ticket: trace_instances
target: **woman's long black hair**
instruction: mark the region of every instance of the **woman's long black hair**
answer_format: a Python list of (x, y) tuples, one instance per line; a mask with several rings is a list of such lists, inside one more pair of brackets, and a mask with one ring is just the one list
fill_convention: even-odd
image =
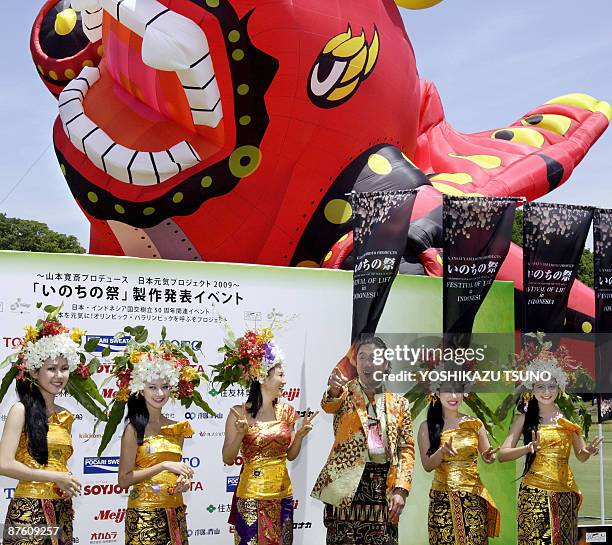
[(28, 377), (23, 380), (16, 380), (16, 391), (19, 399), (25, 408), (25, 428), (27, 448), (28, 452), (37, 463), (45, 466), (48, 462), (48, 443), (47, 439), (48, 427), (48, 419), (46, 403), (36, 383), (35, 383)]
[(129, 421), (135, 429), (137, 438), (137, 444), (142, 445), (144, 441), (145, 430), (149, 420), (149, 413), (144, 396), (141, 394), (131, 394), (127, 403), (127, 411), (126, 421)]
[(427, 423), (430, 446), (426, 454), (430, 456), (436, 452), (440, 446), (441, 440), (441, 436), (444, 425), (444, 421), (442, 405), (440, 400), (438, 399), (429, 403), (427, 414)]
[[(255, 419), (263, 403), (263, 398), (261, 390), (261, 384), (258, 380), (253, 380), (250, 387), (248, 397), (246, 403), (251, 405), (247, 408), (247, 412)], [(278, 364), (268, 370), (268, 378), (276, 368)], [(278, 399), (273, 400), (273, 405), (277, 405)]]
[[(533, 436), (537, 435), (539, 424), (539, 420), (540, 416), (539, 411), (539, 404), (536, 398), (534, 397), (530, 399), (524, 412), (525, 417), (522, 432), (524, 445), (528, 445), (533, 440)], [(530, 452), (526, 456), (524, 470), (520, 478), (522, 478), (529, 470), (537, 454)]]

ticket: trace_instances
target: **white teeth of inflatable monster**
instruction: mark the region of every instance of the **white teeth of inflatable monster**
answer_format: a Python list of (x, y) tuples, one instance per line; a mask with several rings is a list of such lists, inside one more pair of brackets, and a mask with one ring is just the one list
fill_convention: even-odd
[(144, 63), (158, 70), (175, 71), (185, 91), (195, 125), (216, 127), (223, 117), (220, 95), (206, 36), (202, 29), (193, 21), (171, 10), (155, 0), (72, 0), (73, 8), (82, 12), (84, 30), (90, 41), (96, 41), (101, 38), (102, 24), (102, 9), (122, 24), (143, 38), (141, 55)]
[(72, 9), (76, 11), (83, 11), (87, 10), (91, 12), (95, 11), (101, 7), (101, 0), (71, 0), (70, 4)]
[(99, 168), (120, 181), (137, 185), (155, 185), (198, 163), (201, 159), (191, 145), (185, 141), (180, 142), (166, 150), (151, 152), (130, 149), (115, 142), (84, 113), (83, 102), (87, 93), (100, 77), (99, 68), (85, 67), (78, 76), (67, 85), (59, 96), (59, 114), (65, 132), (73, 145), (82, 152)]
[(94, 43), (102, 39), (102, 31), (103, 9), (100, 7), (92, 11), (88, 10), (81, 11), (82, 23), (82, 27), (85, 34), (90, 42)]

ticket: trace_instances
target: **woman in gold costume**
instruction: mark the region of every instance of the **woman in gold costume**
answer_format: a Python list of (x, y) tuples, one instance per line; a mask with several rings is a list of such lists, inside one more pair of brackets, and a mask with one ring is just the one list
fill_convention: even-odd
[(85, 355), (79, 352), (83, 332), (78, 329), (69, 330), (56, 319), (58, 308), (50, 307), (51, 311), (45, 320), (39, 320), (35, 327), (28, 326), (19, 353), (7, 358), (13, 364), (2, 382), (16, 377), (16, 389), (19, 401), (12, 406), (7, 417), (0, 442), (0, 474), (20, 481), (9, 504), (4, 528), (3, 543), (14, 545), (71, 545), (73, 541), (73, 516), (72, 497), (81, 493), (81, 484), (74, 478), (67, 465), (72, 454), (71, 427), (75, 417), (68, 411), (56, 404), (56, 398), (71, 381), (71, 392), (89, 409), (97, 408), (96, 417), (103, 414), (86, 391), (96, 386), (91, 382), (90, 372), (85, 363)]
[(127, 347), (128, 357), (115, 358), (115, 371), (120, 387), (118, 402), (128, 393), (126, 425), (122, 438), (118, 482), (123, 488), (130, 488), (125, 525), (125, 545), (188, 545), (186, 515), (182, 493), (189, 490), (194, 471), (182, 461), (183, 438), (192, 436), (193, 431), (188, 421), (174, 422), (161, 413), (171, 396), (178, 397), (189, 394), (193, 395), (193, 386), (189, 379), (199, 380), (195, 371), (171, 343), (164, 341), (160, 345), (148, 344), (141, 347)]
[[(578, 538), (578, 513), (582, 497), (568, 464), (570, 452), (573, 447), (577, 459), (584, 462), (598, 452), (602, 438), (596, 438), (587, 445), (582, 436), (582, 427), (566, 419), (556, 404), (560, 391), (564, 389), (567, 382), (567, 376), (552, 356), (548, 357), (541, 356), (527, 368), (533, 372), (548, 372), (552, 378), (547, 381), (529, 382), (524, 384), (528, 391), (524, 414), (520, 414), (512, 424), (509, 434), (502, 445), (499, 454), (500, 463), (526, 456), (518, 498), (518, 545), (575, 545)], [(516, 446), (522, 434), (524, 446)]]
[[(230, 522), (235, 525), (235, 545), (291, 545), (293, 538), (293, 508), (292, 485), (286, 466), (286, 460), (295, 460), (299, 454), (303, 440), (312, 428), (312, 421), (319, 411), (311, 415), (308, 409), (299, 430), (294, 431), (294, 425), (298, 417), (296, 411), (289, 405), (278, 401), (286, 383), (281, 354), (271, 338), (271, 332), (248, 332), (241, 340), (244, 351), (250, 347), (256, 355), (246, 364), (249, 368), (240, 381), (250, 381), (248, 400), (240, 406), (233, 407), (226, 421), (224, 443), (222, 453), (224, 463), (232, 466), (239, 451), (243, 455), (244, 462), (234, 500)], [(231, 354), (225, 361), (231, 367), (233, 360)]]
[(464, 393), (452, 391), (448, 384), (443, 384), (439, 392), (433, 395), (428, 408), (427, 419), (421, 425), (418, 432), (418, 441), (423, 467), (428, 472), (436, 470), (429, 495), (428, 531), (430, 545), (487, 545), (490, 537), (499, 536), (500, 515), (495, 503), (480, 479), (478, 468), (478, 457), (479, 451), (485, 463), (494, 463), (498, 449), (491, 448), (483, 423), (477, 418), (470, 417), (459, 412)]

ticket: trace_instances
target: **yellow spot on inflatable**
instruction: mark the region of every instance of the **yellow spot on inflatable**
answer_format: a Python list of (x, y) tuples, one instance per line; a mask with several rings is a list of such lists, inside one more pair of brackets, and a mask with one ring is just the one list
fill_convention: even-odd
[(297, 267), (310, 268), (319, 268), (319, 264), (316, 262), (312, 260), (303, 260), (297, 264)]
[(437, 182), (432, 182), (432, 186), (442, 193), (451, 196), (467, 196), (482, 197), (483, 195), (479, 193), (468, 193), (456, 187), (447, 185), (443, 183)]
[(388, 159), (377, 153), (373, 153), (368, 158), (368, 165), (371, 170), (375, 173), (380, 175), (384, 175), (388, 174), (392, 171), (392, 167)]
[(474, 163), (482, 168), (487, 169), (491, 169), (498, 168), (503, 163), (500, 157), (492, 155), (476, 154), (478, 155), (461, 155), (453, 153), (447, 154), (451, 157), (463, 159), (470, 161)]
[(84, 60), (82, 64), (83, 67), (93, 67), (94, 65), (93, 61), (89, 60)]
[(586, 321), (582, 323), (582, 329), (584, 333), (590, 333), (592, 330), (592, 325), (590, 322)]
[(260, 149), (252, 145), (244, 145), (233, 151), (229, 159), (229, 169), (234, 176), (238, 178), (243, 178), (252, 174), (260, 165), (262, 157)]
[(474, 180), (471, 175), (467, 173), (440, 173), (431, 177), (430, 180), (441, 181), (449, 182), (461, 185), (470, 183)]
[(437, 262), (441, 265), (443, 265), (443, 260), (441, 256), (439, 255), (441, 254), (436, 254), (436, 258)]
[(509, 128), (497, 130), (491, 136), (491, 138), (499, 140), (505, 140), (513, 142), (525, 144), (534, 147), (542, 147), (545, 141), (544, 136), (536, 130), (523, 127), (509, 127)]
[(395, 0), (397, 5), (404, 8), (416, 10), (419, 9), (426, 9), (434, 6), (440, 3), (443, 0)]
[(352, 207), (345, 199), (333, 199), (326, 204), (324, 211), (325, 218), (331, 223), (340, 225), (347, 222), (352, 217)]
[(536, 126), (553, 132), (562, 136), (566, 134), (570, 128), (572, 120), (566, 116), (555, 114), (533, 114), (521, 120), (521, 124), (525, 126)]
[(66, 169), (65, 165), (61, 163), (60, 165), (60, 169), (63, 175), (66, 176)]
[(67, 8), (58, 13), (55, 20), (54, 25), (54, 29), (57, 34), (63, 36), (69, 34), (73, 30), (76, 25), (77, 21), (77, 13), (71, 8)]
[(51, 70), (50, 72), (49, 70), (49, 77), (54, 80), (58, 80), (58, 77), (55, 71)]
[(348, 237), (348, 233), (344, 235), (339, 239), (338, 239), (337, 243), (339, 243), (345, 241)]
[(76, 75), (74, 71), (71, 69), (66, 69), (64, 73), (66, 79), (74, 79)]
[(324, 261), (325, 262), (329, 261), (330, 258), (331, 260), (332, 254), (333, 256), (332, 251), (329, 251), (324, 258), (323, 262)]
[(211, 176), (204, 176), (201, 181), (201, 185), (203, 188), (207, 188), (211, 186), (213, 181)]
[(590, 95), (582, 93), (572, 93), (570, 94), (562, 95), (551, 100), (545, 103), (548, 104), (563, 104), (595, 112), (603, 113), (607, 117), (609, 121), (612, 119), (612, 109), (609, 103), (603, 101), (599, 101)]
[(121, 205), (119, 204), (115, 204), (114, 207), (115, 211), (120, 214), (124, 214), (125, 212), (125, 208)]
[(101, 44), (97, 49), (97, 53), (100, 57), (103, 56), (104, 50), (104, 48)]

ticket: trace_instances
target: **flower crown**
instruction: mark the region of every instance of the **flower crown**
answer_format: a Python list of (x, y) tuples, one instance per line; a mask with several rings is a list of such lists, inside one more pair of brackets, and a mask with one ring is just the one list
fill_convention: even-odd
[[(64, 357), (68, 365), (70, 376), (66, 390), (92, 414), (100, 419), (105, 419), (104, 413), (97, 404), (106, 407), (106, 403), (90, 376), (98, 370), (100, 363), (96, 357), (88, 359), (86, 353), (90, 354), (97, 349), (99, 338), (91, 338), (81, 347), (85, 332), (79, 328), (68, 328), (61, 323), (58, 318), (63, 305), (58, 306), (46, 305), (43, 310), (47, 313), (46, 317), (37, 321), (35, 325), (26, 325), (20, 349), (6, 358), (0, 367), (11, 366), (2, 383), (8, 384), (12, 379), (35, 382), (31, 374), (42, 367), (46, 360)], [(7, 391), (5, 388), (0, 395), (0, 403)], [(38, 302), (36, 307), (41, 309), (42, 303)]]
[[(551, 342), (545, 340), (545, 334), (539, 333), (527, 333), (526, 336), (534, 340), (526, 344), (522, 352), (515, 357), (514, 365), (517, 370), (522, 371), (536, 372), (540, 375), (544, 372), (549, 373), (551, 378), (555, 380), (560, 390), (565, 391), (569, 389), (591, 391), (594, 384), (591, 376), (580, 363), (573, 358), (566, 347), (562, 345), (553, 351)], [(529, 390), (533, 389), (534, 381), (532, 377), (522, 383), (523, 388)]]
[(246, 388), (254, 381), (263, 383), (271, 369), (275, 366), (284, 362), (284, 355), (273, 339), (273, 333), (268, 327), (261, 330), (247, 330), (244, 335), (233, 342), (226, 343), (219, 351), (225, 355), (222, 363), (212, 366), (215, 371), (212, 381), (221, 383), (221, 392), (231, 384), (237, 383)]
[[(162, 327), (161, 342), (147, 342), (148, 332), (144, 326), (128, 327), (115, 335), (115, 340), (128, 336), (128, 341), (123, 351), (113, 358), (112, 378), (116, 379), (118, 390), (115, 394), (109, 413), (98, 454), (99, 456), (110, 441), (123, 417), (126, 405), (131, 395), (137, 395), (142, 393), (147, 382), (163, 379), (169, 382), (173, 398), (179, 400), (183, 406), (190, 407), (193, 403), (211, 415), (215, 414), (197, 390), (202, 380), (209, 380), (204, 373), (200, 374), (192, 365), (199, 362), (194, 350), (189, 343), (184, 342), (178, 345), (166, 339), (166, 327)], [(195, 343), (195, 351), (200, 351), (202, 343)], [(103, 355), (109, 355), (111, 350), (107, 350)]]
[(272, 368), (284, 362), (284, 356), (282, 351), (275, 342), (273, 328), (284, 327), (294, 316), (287, 319), (282, 322), (278, 320), (278, 316), (274, 310), (271, 314), (272, 320), (270, 326), (257, 329), (250, 329), (245, 332), (242, 337), (236, 338), (226, 319), (220, 316), (220, 320), (226, 329), (227, 337), (224, 341), (224, 345), (217, 350), (223, 354), (223, 362), (212, 366), (214, 371), (211, 381), (220, 384), (219, 392), (223, 391), (232, 384), (238, 384), (244, 388), (248, 388), (255, 381), (263, 383)]

